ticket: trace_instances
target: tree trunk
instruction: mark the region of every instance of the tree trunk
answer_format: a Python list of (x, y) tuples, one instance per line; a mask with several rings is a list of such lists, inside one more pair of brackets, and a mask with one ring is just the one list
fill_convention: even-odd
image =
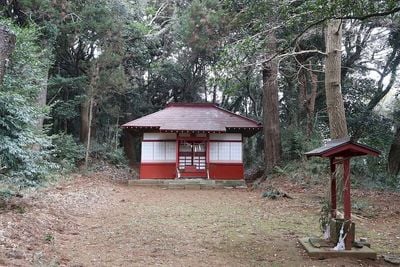
[(310, 94), (307, 97), (307, 137), (310, 138), (313, 132), (313, 128), (314, 124), (313, 123), (314, 119), (315, 107), (315, 103), (317, 95), (318, 84), (318, 78), (317, 74), (312, 71), (311, 68), (311, 63), (309, 72), (310, 76), (311, 90)]
[(91, 139), (91, 129), (93, 114), (93, 106), (94, 102), (93, 100), (93, 96), (91, 96), (89, 102), (89, 112), (88, 125), (87, 138), (85, 158), (85, 169), (87, 169), (88, 165), (89, 157), (90, 153)]
[(85, 101), (81, 103), (80, 112), (80, 142), (84, 144), (88, 143), (87, 142), (89, 119), (89, 111), (90, 101), (85, 100)]
[(343, 138), (348, 136), (347, 124), (345, 114), (343, 99), (341, 91), (341, 48), (342, 29), (341, 20), (329, 20), (327, 25), (326, 34), (326, 50), (327, 56), (325, 66), (325, 84), (327, 109), (329, 120), (330, 134), (332, 139)]
[[(48, 74), (46, 71), (46, 76), (43, 81), (42, 88), (38, 95), (37, 99), (37, 103), (40, 108), (44, 108), (46, 106), (47, 100), (47, 92), (48, 78)], [(38, 128), (43, 129), (44, 117), (43, 115), (38, 118), (37, 125)]]
[(400, 172), (400, 125), (399, 125), (396, 130), (395, 136), (391, 146), (390, 149), (388, 157), (388, 170), (389, 174), (394, 175), (398, 175)]
[(301, 125), (301, 121), (302, 121), (306, 114), (307, 100), (307, 84), (308, 86), (307, 79), (307, 71), (303, 68), (299, 73), (299, 81), (298, 90), (299, 88), (298, 97), (298, 108), (297, 112), (294, 112), (294, 116), (296, 125), (297, 128)]
[(127, 130), (124, 130), (123, 133), (122, 138), (124, 150), (125, 154), (129, 161), (129, 165), (130, 167), (134, 167), (136, 165), (137, 161), (135, 147), (135, 138), (131, 132)]
[(0, 86), (3, 82), (3, 81), (6, 69), (7, 63), (15, 47), (16, 37), (8, 28), (2, 25), (0, 25)]
[[(38, 95), (37, 98), (37, 103), (39, 107), (43, 109), (46, 105), (47, 103), (48, 83), (49, 77), (49, 73), (51, 66), (51, 62), (46, 60), (53, 57), (52, 56), (52, 49), (50, 45), (48, 40), (44, 40), (41, 42), (41, 46), (45, 48), (45, 52), (42, 58), (47, 64), (46, 63), (46, 68), (44, 72), (43, 71), (43, 75), (41, 83), (41, 90)], [(39, 117), (37, 122), (37, 126), (39, 129), (43, 129), (43, 125), (45, 117), (44, 115)]]
[(89, 88), (89, 95), (88, 116), (87, 126), (86, 147), (85, 164), (85, 169), (87, 169), (89, 160), (91, 141), (91, 133), (92, 127), (93, 113), (94, 99), (95, 89), (97, 86), (97, 84), (99, 76), (99, 66), (97, 62), (98, 61), (95, 61), (90, 83)]
[[(41, 108), (42, 108), (46, 105), (47, 95), (47, 76), (44, 82), (44, 83), (44, 84), (41, 91), (40, 91), (38, 96), (37, 99), (37, 105)], [(36, 124), (38, 130), (42, 131), (43, 129), (44, 117), (45, 119), (44, 115), (42, 115), (37, 119)], [(31, 148), (35, 151), (39, 151), (41, 147), (39, 144), (36, 144)]]
[[(277, 82), (278, 72), (278, 65), (276, 59), (263, 63), (262, 75), (263, 79), (263, 104), (264, 126), (264, 152), (266, 168), (267, 173), (271, 171), (274, 167), (280, 163), (281, 157), (281, 147), (280, 126), (278, 104), (278, 86)], [(268, 57), (272, 55), (276, 52), (276, 38), (274, 32), (271, 32), (268, 37)]]
[(217, 86), (214, 86), (213, 89), (212, 99), (212, 103), (214, 103), (215, 104), (217, 100)]

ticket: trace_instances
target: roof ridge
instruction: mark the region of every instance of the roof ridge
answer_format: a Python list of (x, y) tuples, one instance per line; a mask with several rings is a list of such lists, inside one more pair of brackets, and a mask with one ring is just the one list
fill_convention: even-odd
[(216, 108), (227, 113), (232, 114), (243, 119), (250, 121), (257, 124), (257, 125), (261, 125), (262, 123), (254, 119), (252, 119), (240, 114), (237, 114), (226, 109), (219, 106), (213, 106)]
[(202, 107), (200, 106), (207, 107), (218, 107), (218, 105), (214, 103), (204, 102), (189, 103), (187, 102), (174, 102), (167, 104), (165, 108), (172, 107), (191, 107), (189, 106), (196, 107)]

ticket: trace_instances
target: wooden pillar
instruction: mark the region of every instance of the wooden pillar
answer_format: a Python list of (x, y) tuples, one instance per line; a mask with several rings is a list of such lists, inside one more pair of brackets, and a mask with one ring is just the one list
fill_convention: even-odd
[(176, 133), (176, 178), (180, 178), (179, 171), (179, 133)]
[(331, 208), (330, 213), (331, 211), (331, 218), (335, 219), (336, 218), (337, 208), (337, 201), (336, 182), (336, 176), (335, 172), (336, 170), (336, 166), (334, 162), (334, 157), (330, 158), (330, 163), (331, 179), (330, 190), (331, 188), (330, 200)]
[(210, 179), (210, 171), (209, 173), (210, 167), (209, 169), (210, 165), (210, 134), (208, 133), (205, 135), (207, 136), (206, 145), (206, 165), (207, 179)]
[(347, 250), (351, 250), (353, 237), (352, 236), (352, 231), (350, 231), (351, 223), (351, 206), (350, 185), (350, 159), (346, 157), (343, 162), (344, 173), (343, 180), (343, 201), (344, 215), (345, 225), (348, 227), (345, 227), (345, 232), (347, 232), (347, 234), (345, 240), (345, 249)]

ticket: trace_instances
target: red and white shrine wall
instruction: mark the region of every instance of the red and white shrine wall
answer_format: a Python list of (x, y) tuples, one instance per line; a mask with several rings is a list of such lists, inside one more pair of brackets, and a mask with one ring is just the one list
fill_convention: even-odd
[(176, 133), (144, 133), (142, 143), (141, 152), (140, 179), (174, 179), (176, 176)]
[(141, 179), (173, 179), (177, 177), (179, 172), (179, 177), (203, 177), (203, 178), (231, 180), (243, 179), (242, 140), (242, 135), (238, 133), (204, 134), (191, 134), (185, 133), (181, 134), (171, 133), (144, 133), (142, 142), (140, 176)]
[(239, 133), (225, 133), (221, 134), (210, 134), (209, 137), (209, 171), (210, 179), (219, 179), (230, 180), (243, 179), (243, 175), (244, 171), (243, 169), (242, 150), (242, 135)]

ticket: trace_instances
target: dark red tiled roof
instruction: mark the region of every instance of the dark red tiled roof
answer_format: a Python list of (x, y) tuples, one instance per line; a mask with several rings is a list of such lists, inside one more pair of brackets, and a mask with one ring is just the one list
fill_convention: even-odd
[(261, 124), (256, 121), (240, 115), (231, 112), (221, 108), (213, 104), (205, 103), (196, 103), (190, 104), (174, 103), (159, 111), (137, 119), (122, 125), (123, 128), (134, 128), (138, 129), (151, 128), (156, 128), (161, 131), (173, 131), (179, 132), (183, 131), (198, 132), (234, 132), (249, 131), (254, 133), (258, 131), (262, 128)]
[(307, 157), (315, 156), (326, 157), (338, 157), (343, 156), (343, 157), (368, 155), (377, 156), (380, 154), (380, 151), (368, 146), (354, 141), (351, 138), (347, 137), (345, 138), (332, 140), (320, 147), (305, 153)]

